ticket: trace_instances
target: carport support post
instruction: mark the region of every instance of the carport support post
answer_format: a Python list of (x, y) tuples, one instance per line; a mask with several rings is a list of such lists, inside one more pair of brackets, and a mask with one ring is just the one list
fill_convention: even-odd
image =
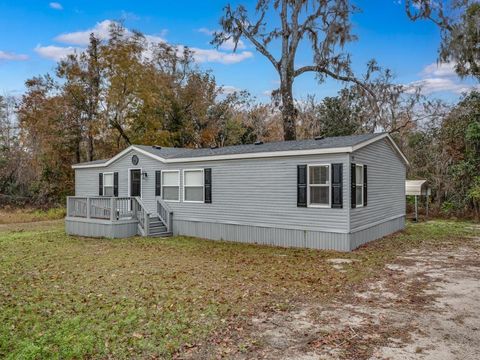
[(418, 222), (418, 201), (417, 197), (419, 196), (415, 195), (415, 221)]
[(427, 194), (426, 199), (426, 218), (428, 219), (429, 203), (429, 197)]

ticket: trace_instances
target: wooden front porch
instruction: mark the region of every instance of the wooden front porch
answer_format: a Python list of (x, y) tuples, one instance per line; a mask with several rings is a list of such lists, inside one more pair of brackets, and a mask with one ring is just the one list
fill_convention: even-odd
[(142, 201), (139, 197), (80, 197), (72, 196), (67, 198), (67, 216), (65, 220), (66, 226), (66, 230), (68, 234), (93, 237), (102, 237), (117, 238), (128, 237), (136, 235), (147, 236), (170, 236), (173, 231), (173, 213), (161, 199), (157, 200), (157, 207), (156, 212), (149, 212)]

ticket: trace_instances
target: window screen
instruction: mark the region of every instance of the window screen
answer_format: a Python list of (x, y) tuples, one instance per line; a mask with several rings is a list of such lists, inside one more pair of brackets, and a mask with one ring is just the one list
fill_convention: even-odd
[(203, 170), (184, 170), (184, 201), (199, 202), (203, 202), (204, 198), (204, 177)]
[(314, 166), (309, 166), (309, 204), (314, 205), (329, 206), (330, 202), (330, 165), (316, 165)]
[(162, 171), (162, 199), (169, 201), (179, 201), (179, 171), (167, 171), (169, 172)]

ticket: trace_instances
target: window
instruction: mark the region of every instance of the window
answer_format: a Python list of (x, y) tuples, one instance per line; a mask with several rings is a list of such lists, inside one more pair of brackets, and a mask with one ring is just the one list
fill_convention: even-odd
[(314, 206), (324, 207), (330, 206), (330, 165), (308, 165), (308, 199), (309, 205)]
[(172, 171), (166, 170), (168, 171), (162, 171), (162, 198), (167, 201), (179, 201), (179, 191), (180, 183), (179, 174), (180, 174), (179, 170), (170, 170)]
[(358, 165), (358, 163), (355, 167), (355, 183), (356, 181), (355, 192), (356, 206), (358, 207), (362, 207), (364, 203), (363, 200), (364, 175), (363, 165)]
[(196, 169), (194, 170), (184, 170), (184, 202), (204, 202), (204, 174), (202, 169)]
[(111, 173), (103, 173), (103, 196), (114, 196), (114, 174), (110, 172)]

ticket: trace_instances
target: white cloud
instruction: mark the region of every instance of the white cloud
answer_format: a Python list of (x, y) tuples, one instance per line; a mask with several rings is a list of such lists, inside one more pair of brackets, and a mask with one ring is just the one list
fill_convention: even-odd
[(1, 60), (12, 61), (23, 61), (28, 59), (29, 58), (27, 55), (21, 54), (17, 54), (9, 52), (5, 52), (0, 50), (0, 62)]
[[(83, 51), (84, 47), (88, 46), (89, 42), (90, 34), (93, 33), (101, 40), (107, 40), (109, 37), (109, 30), (111, 25), (116, 22), (108, 19), (98, 23), (92, 28), (80, 31), (61, 34), (54, 39), (58, 42), (63, 43), (71, 46), (62, 47), (53, 45), (47, 46), (42, 46), (38, 45), (34, 50), (43, 57), (52, 59), (57, 61), (67, 55), (76, 51)], [(215, 49), (205, 49), (194, 47), (188, 47), (193, 53), (194, 60), (199, 63), (214, 62), (224, 64), (232, 64), (240, 62), (253, 57), (253, 53), (249, 51), (233, 52), (227, 50), (228, 46), (223, 51)], [(163, 36), (167, 32), (163, 30), (160, 36), (149, 34), (145, 35), (146, 40), (151, 43), (156, 44), (166, 42)], [(178, 53), (181, 54), (185, 48), (184, 44), (176, 46)], [(133, 34), (130, 30), (126, 29), (126, 35)], [(207, 28), (201, 31), (209, 31)], [(146, 56), (149, 55), (147, 50)]]
[(471, 91), (475, 89), (480, 89), (480, 85), (474, 85), (464, 84), (456, 82), (453, 79), (437, 77), (439, 78), (427, 78), (410, 83), (406, 86), (408, 94), (415, 92), (415, 89), (420, 87), (423, 94), (427, 95), (438, 92), (451, 92), (456, 94), (460, 94)]
[(262, 92), (262, 95), (267, 97), (271, 97), (272, 96), (272, 92), (275, 90), (266, 90)]
[(426, 76), (443, 77), (456, 77), (455, 68), (455, 63), (451, 62), (447, 62), (449, 63), (433, 63), (428, 65), (423, 69), (422, 74), (422, 75)]
[(150, 35), (145, 35), (145, 39), (149, 42), (155, 44), (161, 43), (165, 43), (166, 41), (162, 36)]
[(213, 35), (214, 31), (207, 28), (202, 27), (202, 28), (197, 29), (197, 31), (206, 35), (210, 35), (209, 36)]
[(225, 64), (231, 64), (238, 63), (254, 56), (250, 51), (244, 51), (237, 53), (230, 52), (225, 52), (219, 51), (215, 49), (211, 49), (189, 48), (194, 52), (193, 56), (196, 62), (201, 63), (209, 62), (213, 62)]
[(56, 37), (55, 40), (62, 43), (74, 45), (87, 46), (89, 43), (90, 34), (94, 33), (96, 37), (102, 40), (108, 39), (110, 26), (114, 23), (112, 20), (105, 20), (98, 23), (92, 28), (86, 30), (62, 34)]
[(226, 85), (219, 87), (219, 89), (223, 95), (229, 95), (240, 91), (240, 89), (230, 85)]
[[(235, 44), (233, 40), (234, 39), (229, 39), (225, 41), (219, 48), (223, 50), (232, 51), (235, 49)], [(243, 41), (241, 40), (239, 40), (237, 44), (237, 45), (236, 49), (239, 50), (245, 49), (246, 47)]]
[[(117, 22), (110, 20), (108, 19), (98, 23), (92, 28), (86, 30), (62, 34), (58, 36), (53, 39), (59, 42), (71, 45), (88, 46), (90, 39), (90, 34), (95, 34), (95, 36), (101, 40), (105, 40), (109, 39), (110, 33), (110, 27)], [(155, 43), (165, 42), (165, 39), (163, 39), (163, 35), (166, 34), (167, 30), (162, 30), (162, 36), (152, 35), (145, 35), (146, 40), (150, 42)], [(125, 29), (127, 35), (131, 35), (133, 33), (129, 30)]]
[(49, 5), (50, 8), (57, 10), (63, 10), (63, 6), (60, 3), (56, 2), (50, 2)]
[[(227, 39), (223, 44), (219, 46), (219, 49), (229, 51), (233, 51), (235, 48), (235, 44), (233, 40), (234, 39)], [(204, 27), (197, 29), (197, 31), (206, 35), (211, 36), (213, 35), (215, 31)], [(237, 50), (242, 50), (246, 48), (245, 44), (244, 43), (240, 38), (237, 44)]]
[(475, 89), (480, 89), (480, 85), (469, 84), (464, 82), (460, 82), (460, 80), (455, 72), (455, 63), (451, 62), (447, 63), (432, 63), (424, 67), (420, 75), (422, 79), (410, 83), (405, 86), (407, 92), (412, 93), (416, 91), (416, 89), (421, 88), (421, 92), (426, 95), (428, 95), (439, 92), (448, 92), (458, 94), (469, 92)]
[(61, 60), (68, 55), (73, 53), (77, 51), (78, 52), (83, 51), (83, 48), (74, 47), (68, 46), (70, 47), (62, 47), (50, 45), (51, 46), (45, 46), (37, 45), (34, 51), (40, 55), (40, 56), (57, 61)]
[(137, 21), (140, 20), (140, 16), (132, 12), (127, 12), (129, 11), (122, 10), (121, 13), (121, 18), (125, 20)]

